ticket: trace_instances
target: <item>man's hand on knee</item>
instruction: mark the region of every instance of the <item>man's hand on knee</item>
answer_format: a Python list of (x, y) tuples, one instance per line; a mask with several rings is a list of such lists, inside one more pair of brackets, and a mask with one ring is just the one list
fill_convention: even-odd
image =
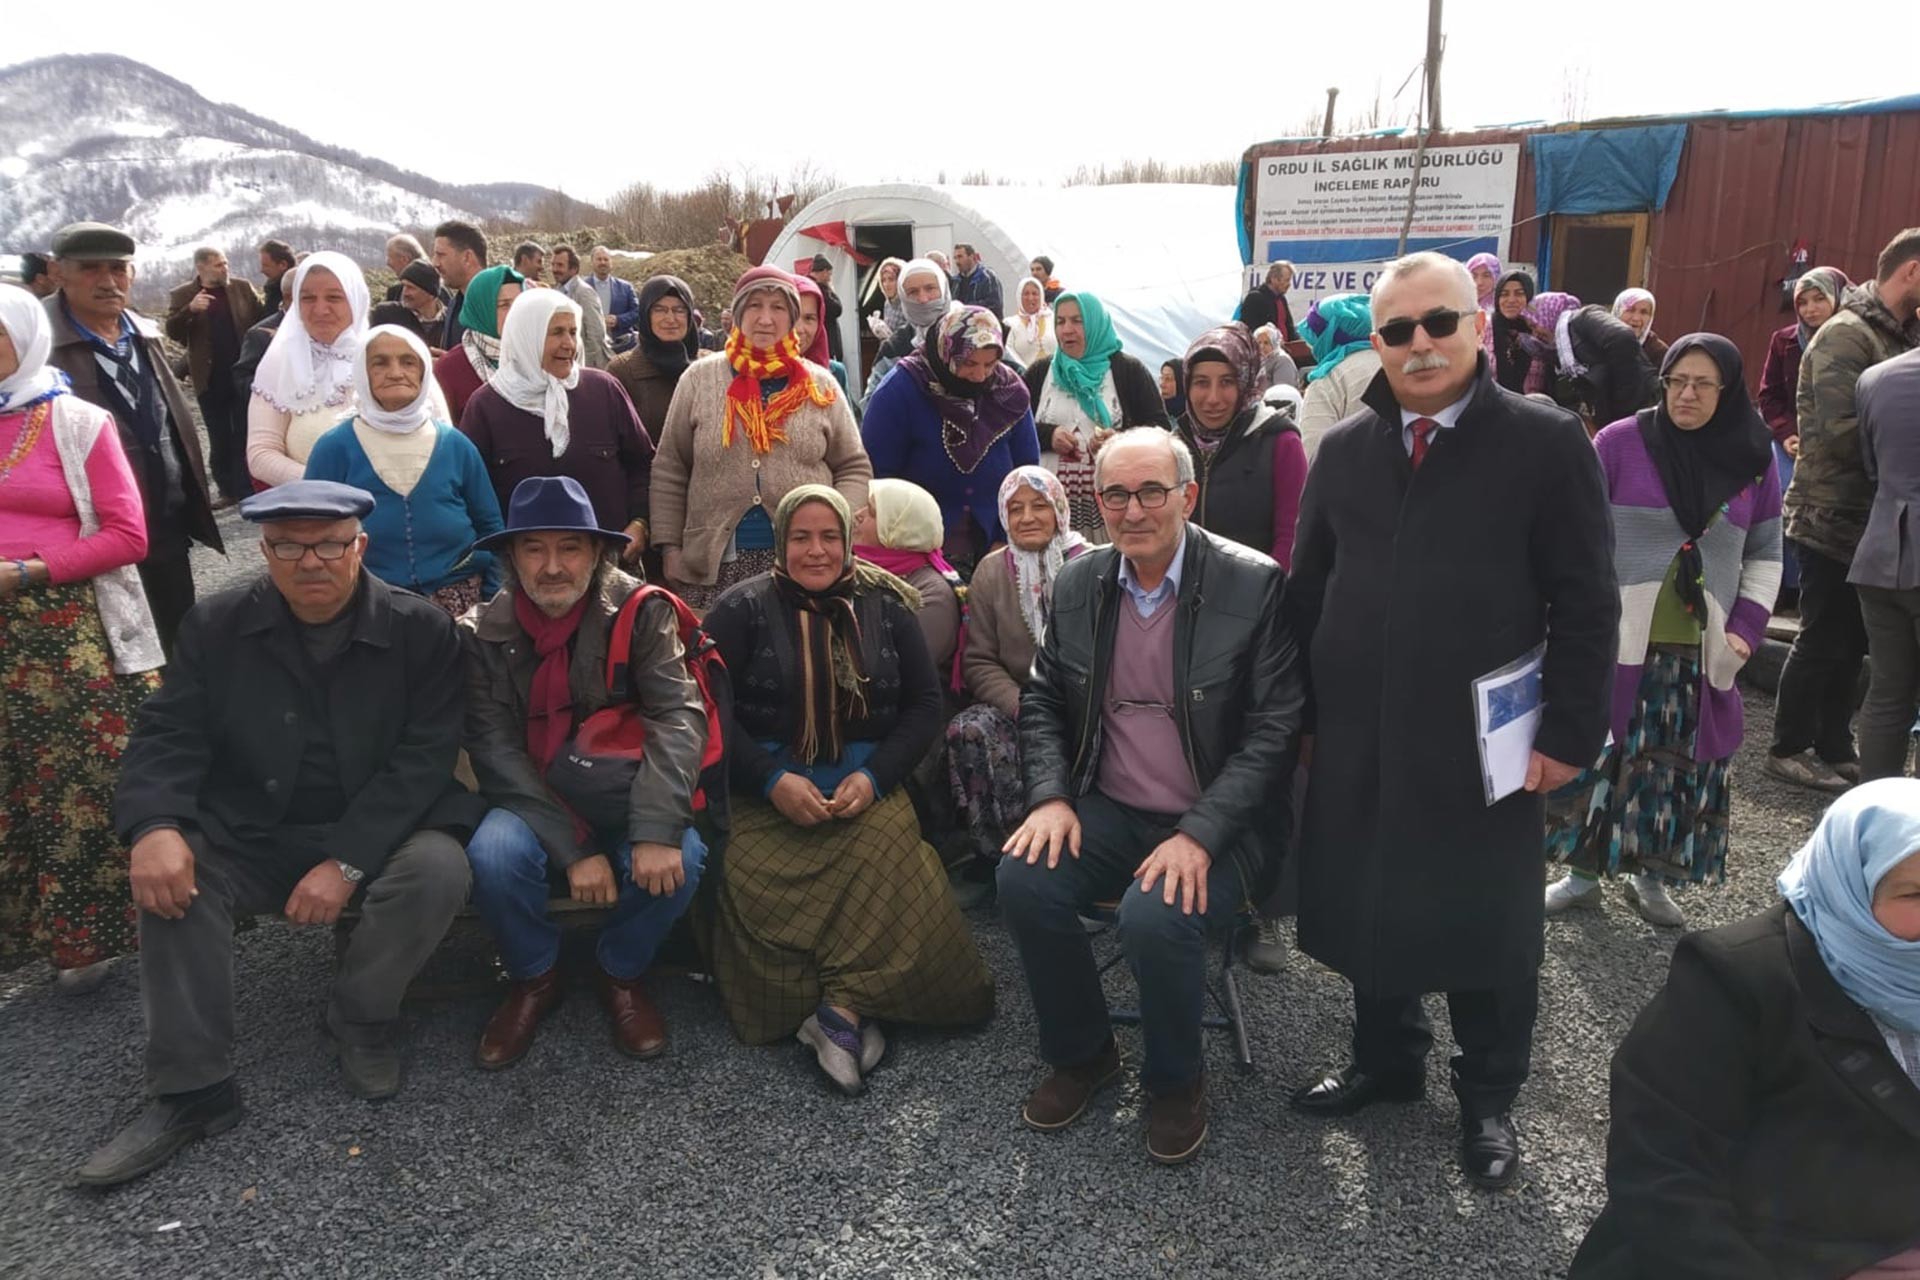
[(1057, 866), (1062, 848), (1067, 849), (1077, 860), (1081, 850), (1081, 824), (1070, 802), (1056, 799), (1043, 803), (1032, 811), (1003, 846), (1003, 853), (1015, 858), (1022, 858), (1030, 865), (1036, 863), (1044, 852), (1047, 866), (1050, 870)]
[(665, 897), (677, 892), (685, 883), (683, 855), (680, 848), (662, 843), (643, 842), (633, 846), (630, 856), (630, 868), (634, 883), (645, 892), (656, 897)]
[(166, 919), (182, 919), (196, 894), (194, 855), (180, 831), (172, 828), (159, 828), (145, 834), (133, 845), (130, 855), (130, 885), (134, 902), (138, 909)]
[(284, 908), (285, 917), (294, 924), (329, 925), (335, 923), (357, 886), (343, 875), (339, 861), (329, 858), (319, 863), (306, 873), (295, 887)]
[(618, 888), (610, 860), (605, 854), (595, 854), (578, 860), (566, 867), (571, 897), (579, 903), (596, 905), (611, 905), (617, 900)]
[(1178, 896), (1183, 915), (1192, 915), (1196, 908), (1203, 916), (1208, 910), (1207, 881), (1211, 863), (1210, 855), (1199, 843), (1184, 833), (1176, 832), (1155, 849), (1134, 873), (1142, 892), (1151, 892), (1157, 882), (1163, 882), (1163, 900), (1169, 906), (1174, 905)]

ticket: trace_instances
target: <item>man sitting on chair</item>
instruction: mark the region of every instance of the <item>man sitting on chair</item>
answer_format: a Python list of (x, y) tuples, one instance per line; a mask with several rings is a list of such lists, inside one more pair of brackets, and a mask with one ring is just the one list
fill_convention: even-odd
[(1280, 613), (1284, 574), (1273, 560), (1189, 523), (1197, 496), (1193, 459), (1183, 443), (1159, 426), (1114, 435), (1097, 458), (1095, 476), (1111, 546), (1095, 548), (1062, 567), (1019, 719), (1030, 814), (1007, 843), (997, 878), (1002, 909), (1021, 957), (1051, 1072), (1027, 1098), (1021, 1119), (1037, 1131), (1065, 1129), (1122, 1070), (1090, 942), (1076, 916), (1096, 901), (1119, 897), (1118, 937), (1139, 988), (1150, 1157), (1163, 1164), (1181, 1164), (1196, 1155), (1208, 1134), (1201, 1040), (1208, 933), (1266, 892), (1283, 853), (1291, 766), (1304, 699), (1296, 652)]

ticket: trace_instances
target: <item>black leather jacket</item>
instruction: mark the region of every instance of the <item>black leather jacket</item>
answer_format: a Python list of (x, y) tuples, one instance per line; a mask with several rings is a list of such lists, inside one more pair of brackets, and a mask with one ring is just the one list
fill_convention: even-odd
[[(1305, 696), (1298, 652), (1280, 610), (1286, 576), (1271, 558), (1188, 524), (1177, 604), (1174, 639), (1174, 688), (1185, 691), (1177, 718), (1187, 767), (1198, 784), (1202, 796), (1177, 825), (1215, 858), (1234, 857), (1252, 899), (1262, 898), (1276, 880), (1291, 824), (1291, 777)], [(1055, 586), (1050, 622), (1022, 698), (1019, 725), (1029, 806), (1082, 796), (1095, 787), (1099, 762), (1101, 715), (1123, 589), (1118, 584), (1119, 553), (1103, 545), (1064, 565)]]

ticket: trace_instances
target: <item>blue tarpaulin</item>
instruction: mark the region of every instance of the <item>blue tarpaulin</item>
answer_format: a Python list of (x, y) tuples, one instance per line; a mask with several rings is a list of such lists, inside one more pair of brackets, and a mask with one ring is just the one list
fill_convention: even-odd
[(1619, 128), (1533, 135), (1528, 140), (1535, 168), (1537, 214), (1595, 214), (1657, 210), (1663, 208), (1676, 175), (1687, 129), (1683, 124), (1633, 128)]

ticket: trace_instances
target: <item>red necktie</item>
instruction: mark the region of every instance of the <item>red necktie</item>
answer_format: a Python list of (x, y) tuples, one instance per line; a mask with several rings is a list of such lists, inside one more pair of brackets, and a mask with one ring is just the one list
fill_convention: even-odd
[(1428, 451), (1431, 435), (1439, 425), (1433, 418), (1421, 417), (1413, 420), (1410, 426), (1412, 436), (1411, 465), (1416, 470), (1420, 467)]

